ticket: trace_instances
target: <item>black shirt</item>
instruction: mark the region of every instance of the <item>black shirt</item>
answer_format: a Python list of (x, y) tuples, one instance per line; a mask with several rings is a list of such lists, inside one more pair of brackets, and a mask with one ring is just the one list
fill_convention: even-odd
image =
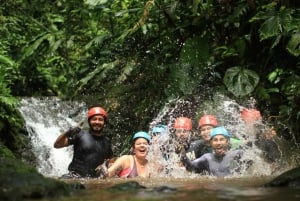
[(73, 145), (74, 152), (72, 160), (68, 168), (69, 171), (75, 172), (83, 177), (96, 177), (95, 170), (96, 167), (104, 162), (105, 160), (113, 157), (113, 153), (110, 139), (105, 136), (97, 136), (93, 135), (86, 131), (82, 130), (81, 132), (68, 139), (69, 145)]

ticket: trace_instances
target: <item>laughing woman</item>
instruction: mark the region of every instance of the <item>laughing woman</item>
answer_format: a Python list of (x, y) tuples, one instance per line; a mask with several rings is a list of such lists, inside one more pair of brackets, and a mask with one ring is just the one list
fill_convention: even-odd
[(148, 154), (150, 141), (151, 138), (146, 132), (140, 131), (136, 133), (135, 133), (132, 139), (133, 142), (132, 147), (132, 155), (124, 155), (118, 158), (107, 170), (103, 170), (103, 168), (98, 168), (98, 169), (104, 177), (113, 177), (117, 176), (121, 178), (126, 178), (141, 177), (146, 178), (150, 177), (150, 164), (146, 158), (147, 154)]

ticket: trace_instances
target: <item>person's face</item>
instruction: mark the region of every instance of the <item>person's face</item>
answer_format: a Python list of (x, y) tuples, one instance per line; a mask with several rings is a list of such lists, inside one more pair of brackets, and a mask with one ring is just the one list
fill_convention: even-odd
[(202, 126), (199, 130), (200, 134), (199, 132), (201, 138), (205, 141), (208, 142), (210, 141), (210, 134), (213, 128), (213, 126), (209, 125), (206, 125)]
[(100, 132), (103, 128), (105, 123), (105, 120), (103, 116), (101, 115), (95, 115), (91, 117), (89, 121), (90, 126), (92, 131), (96, 132)]
[(229, 144), (229, 142), (227, 138), (225, 136), (221, 135), (217, 135), (213, 137), (210, 142), (211, 143), (211, 147), (212, 147), (215, 153), (215, 154), (219, 155), (223, 155), (227, 152)]
[(133, 145), (133, 151), (136, 156), (141, 157), (146, 157), (148, 152), (149, 145), (147, 140), (143, 138), (139, 138), (137, 139), (136, 139)]
[(187, 141), (189, 138), (191, 134), (191, 131), (183, 129), (177, 129), (175, 130), (175, 134), (177, 138), (177, 139)]

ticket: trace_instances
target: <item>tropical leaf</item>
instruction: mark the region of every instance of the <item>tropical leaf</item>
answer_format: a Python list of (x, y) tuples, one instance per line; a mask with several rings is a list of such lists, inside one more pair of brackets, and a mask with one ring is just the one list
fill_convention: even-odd
[(273, 16), (266, 20), (262, 25), (259, 30), (260, 32), (260, 40), (264, 40), (278, 35), (282, 30), (279, 22), (280, 20), (278, 16)]
[(128, 62), (126, 66), (122, 68), (120, 75), (116, 81), (116, 82), (120, 84), (120, 83), (124, 82), (131, 73), (134, 68), (135, 64), (131, 62), (129, 64)]
[(42, 33), (33, 40), (34, 42), (30, 45), (24, 48), (24, 53), (23, 53), (21, 58), (20, 58), (19, 62), (23, 61), (24, 59), (30, 57), (38, 48), (44, 40), (48, 40), (51, 41), (51, 34), (47, 33)]
[(80, 84), (76, 92), (76, 93), (80, 91), (81, 91), (82, 88), (87, 85), (87, 84), (90, 80), (95, 79), (98, 81), (101, 81), (101, 79), (105, 78), (108, 72), (113, 69), (118, 65), (120, 61), (118, 60), (116, 60), (110, 63), (105, 63), (98, 66), (91, 72), (85, 77), (80, 80), (79, 82)]
[(298, 32), (292, 35), (290, 40), (289, 41), (287, 46), (287, 50), (293, 55), (295, 56), (299, 56), (300, 54), (300, 32)]
[(209, 52), (208, 39), (204, 37), (198, 36), (197, 37), (191, 38), (188, 39), (183, 46), (181, 51), (180, 54), (180, 63), (189, 63), (193, 66), (198, 66), (199, 64), (204, 62), (208, 60), (206, 59), (209, 58)]
[(227, 68), (223, 81), (229, 91), (233, 93), (236, 97), (241, 97), (249, 94), (249, 93), (253, 92), (259, 81), (259, 77), (257, 73), (251, 70), (243, 68), (244, 67), (232, 67), (228, 69)]
[(14, 66), (15, 64), (15, 62), (10, 58), (6, 56), (0, 55), (0, 63), (7, 64), (11, 66)]

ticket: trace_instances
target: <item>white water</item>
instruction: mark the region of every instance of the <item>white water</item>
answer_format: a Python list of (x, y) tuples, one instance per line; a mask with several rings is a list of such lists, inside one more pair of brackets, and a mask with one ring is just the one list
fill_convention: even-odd
[(40, 173), (46, 176), (60, 176), (67, 172), (67, 168), (72, 158), (72, 147), (57, 149), (53, 147), (54, 142), (60, 133), (66, 130), (72, 126), (76, 126), (86, 115), (86, 108), (85, 104), (76, 102), (62, 101), (60, 99), (53, 97), (55, 98), (46, 98), (42, 99), (30, 98), (25, 98), (21, 99), (21, 103), (19, 109), (26, 122), (26, 127), (33, 146), (33, 151), (37, 159), (37, 168)]
[[(220, 125), (224, 126), (229, 130), (230, 134), (245, 140), (243, 134), (247, 136), (247, 141), (253, 142), (252, 148), (244, 150), (243, 160), (248, 161), (250, 160), (254, 162), (249, 168), (246, 164), (242, 167), (242, 175), (246, 177), (251, 176), (266, 176), (280, 173), (275, 171), (283, 164), (280, 164), (281, 159), (278, 159), (278, 163), (273, 163), (271, 164), (265, 161), (262, 155), (262, 151), (254, 145), (256, 132), (263, 132), (268, 127), (262, 123), (264, 122), (260, 122), (261, 130), (257, 130), (253, 127), (246, 126), (240, 116), (240, 112), (243, 107), (235, 101), (221, 95), (217, 95), (216, 101), (210, 103), (212, 107), (208, 111), (204, 111), (203, 114), (212, 114), (216, 116)], [(191, 102), (178, 99), (179, 100), (172, 100), (168, 103), (164, 107), (157, 116), (150, 124), (150, 128), (152, 128), (157, 124), (161, 123), (167, 125), (170, 129), (174, 121), (177, 117), (186, 115), (188, 111), (179, 111), (186, 107), (188, 109), (193, 103)], [(154, 146), (159, 147), (163, 144), (159, 142), (158, 146), (153, 144), (149, 154), (149, 158), (155, 158), (155, 161), (160, 161), (160, 163), (168, 166), (173, 170), (166, 175), (176, 178), (192, 177), (196, 177), (199, 175), (188, 173), (180, 167), (178, 167), (179, 156), (176, 154), (167, 161), (157, 160), (158, 148)], [(192, 126), (195, 128), (198, 126), (198, 120), (192, 118), (193, 122), (197, 124)], [(255, 104), (253, 99), (251, 99), (250, 107), (254, 107)], [(198, 131), (196, 129), (193, 134), (196, 136)], [(171, 136), (169, 129), (168, 132), (167, 136)], [(173, 104), (173, 108), (169, 106)]]
[[(21, 113), (26, 121), (26, 125), (33, 147), (33, 151), (37, 158), (37, 168), (40, 173), (46, 176), (51, 176), (56, 177), (66, 173), (69, 164), (72, 158), (72, 147), (57, 149), (53, 147), (54, 142), (60, 133), (86, 119), (86, 115), (87, 109), (84, 103), (64, 101), (54, 97), (41, 99), (31, 98), (23, 98), (19, 107)], [(230, 132), (238, 136), (245, 127), (241, 122), (236, 109), (240, 107), (235, 101), (227, 100), (219, 102), (215, 108), (215, 112), (219, 122), (230, 130)], [(244, 175), (271, 175), (274, 170), (274, 163), (272, 166), (264, 161), (261, 156), (260, 150), (255, 147), (245, 152), (245, 158), (251, 159), (255, 162), (250, 169)], [(179, 100), (174, 100), (176, 103), (167, 104), (157, 116), (150, 125), (150, 130), (156, 123), (164, 123), (170, 127), (176, 117), (180, 116), (179, 106), (182, 104), (186, 105), (191, 103), (187, 101)], [(152, 150), (149, 154), (149, 157), (163, 165), (168, 165), (172, 171), (168, 173), (168, 176), (177, 178), (188, 177), (196, 176), (186, 172), (184, 169), (177, 166), (178, 158), (170, 159), (166, 161), (162, 159), (161, 155), (157, 154), (159, 152), (158, 147), (152, 146)], [(159, 144), (167, 142), (169, 132), (167, 130), (167, 134), (160, 140)]]

